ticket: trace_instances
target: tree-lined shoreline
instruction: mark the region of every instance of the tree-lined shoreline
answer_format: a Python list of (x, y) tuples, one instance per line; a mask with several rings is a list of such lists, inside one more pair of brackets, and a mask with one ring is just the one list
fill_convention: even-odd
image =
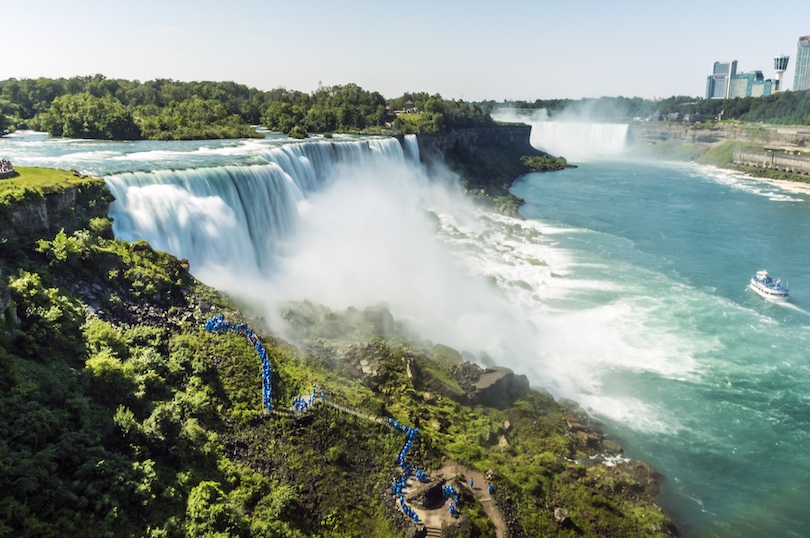
[(494, 121), (480, 106), (457, 100), (445, 100), (438, 94), (410, 92), (393, 99), (387, 99), (377, 92), (365, 90), (356, 84), (322, 87), (311, 93), (279, 88), (263, 91), (232, 82), (182, 82), (169, 79), (160, 79), (144, 82), (105, 78), (102, 74), (91, 76), (55, 79), (45, 78), (0, 81), (0, 131), (20, 129), (42, 130), (60, 137), (117, 140), (151, 139), (156, 140), (237, 138), (262, 137), (253, 127), (257, 125), (303, 139), (311, 132), (330, 133), (382, 134), (397, 131), (407, 133), (427, 132), (434, 133), (454, 128), (490, 125)]

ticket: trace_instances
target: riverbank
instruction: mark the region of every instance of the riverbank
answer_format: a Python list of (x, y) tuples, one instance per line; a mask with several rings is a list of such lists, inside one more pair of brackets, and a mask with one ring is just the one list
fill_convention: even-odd
[(799, 126), (775, 126), (771, 125), (715, 122), (702, 124), (690, 124), (667, 122), (635, 122), (630, 125), (628, 140), (630, 151), (637, 155), (681, 161), (691, 161), (739, 171), (752, 176), (792, 182), (807, 182), (810, 178), (810, 128)]

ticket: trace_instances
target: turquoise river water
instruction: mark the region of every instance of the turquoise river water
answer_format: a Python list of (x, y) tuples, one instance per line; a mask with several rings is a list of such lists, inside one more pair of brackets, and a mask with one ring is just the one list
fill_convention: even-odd
[[(421, 335), (505, 364), (557, 396), (574, 399), (605, 425), (606, 433), (626, 447), (626, 456), (646, 460), (664, 475), (661, 502), (686, 536), (810, 536), (810, 455), (807, 449), (810, 436), (810, 196), (710, 168), (628, 160), (622, 153), (623, 140), (604, 132), (611, 154), (583, 159), (575, 170), (523, 176), (512, 191), (526, 200), (520, 220), (495, 215), (469, 205), (454, 186), (453, 174), (429, 178), (419, 163), (414, 139), (408, 139), (404, 148), (392, 139), (339, 138), (296, 143), (269, 135), (266, 140), (199, 142), (101, 142), (50, 140), (40, 133), (23, 133), (0, 139), (0, 155), (18, 165), (67, 168), (105, 177), (117, 200), (111, 209), (118, 238), (147, 238), (154, 246), (190, 260), (192, 270), (200, 279), (265, 306), (270, 320), (279, 300), (309, 298), (339, 309), (385, 301), (396, 318)], [(792, 300), (783, 306), (766, 302), (745, 288), (751, 276), (761, 268), (790, 282)]]

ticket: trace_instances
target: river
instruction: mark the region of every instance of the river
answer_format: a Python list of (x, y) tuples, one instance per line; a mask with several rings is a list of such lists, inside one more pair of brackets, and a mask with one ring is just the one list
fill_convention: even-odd
[[(284, 300), (306, 298), (338, 308), (386, 303), (396, 318), (415, 333), (510, 367), (557, 396), (574, 399), (605, 424), (606, 433), (626, 447), (627, 456), (646, 460), (664, 475), (662, 503), (686, 536), (806, 536), (810, 527), (810, 514), (803, 508), (810, 497), (810, 459), (804, 450), (810, 436), (810, 273), (810, 251), (805, 247), (810, 229), (810, 198), (764, 182), (705, 167), (637, 161), (624, 156), (621, 127), (587, 142), (578, 134), (553, 134), (577, 147), (577, 168), (546, 174), (530, 174), (517, 181), (512, 191), (526, 200), (521, 220), (495, 215), (471, 206), (455, 187), (452, 173), (428, 178), (410, 138), (405, 152), (394, 139), (342, 137), (295, 143), (269, 135), (266, 140), (198, 142), (104, 142), (52, 140), (33, 132), (0, 139), (0, 155), (20, 166), (53, 166), (104, 176), (117, 199), (111, 210), (118, 238), (145, 238), (158, 248), (189, 259), (193, 274), (262, 308), (273, 323), (280, 324), (273, 310)], [(762, 267), (791, 284), (791, 301), (784, 305), (769, 304), (745, 288), (750, 276)], [(536, 125), (532, 143), (542, 147), (545, 130)]]

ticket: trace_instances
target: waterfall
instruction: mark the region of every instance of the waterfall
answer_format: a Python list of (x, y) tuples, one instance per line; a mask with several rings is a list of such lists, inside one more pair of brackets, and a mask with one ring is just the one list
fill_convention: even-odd
[(413, 163), (419, 159), (415, 136), (405, 138), (405, 149), (393, 138), (334, 140), (321, 139), (257, 150), (257, 159), (267, 164), (233, 165), (173, 170), (136, 171), (110, 175), (104, 179), (116, 199), (109, 210), (114, 221), (113, 230), (117, 238), (127, 240), (145, 239), (155, 248), (188, 259), (193, 268), (220, 267), (226, 270), (238, 269), (240, 273), (262, 273), (271, 268), (278, 246), (295, 229), (308, 196), (328, 185), (340, 168)]
[(568, 114), (562, 113), (562, 119), (551, 121), (546, 109), (524, 110), (503, 108), (493, 111), (492, 116), (499, 121), (524, 123), (532, 126), (530, 142), (536, 148), (555, 156), (561, 156), (572, 162), (608, 158), (618, 156), (625, 152), (629, 128), (629, 124), (602, 123), (591, 121), (581, 115)]
[(556, 156), (561, 156), (573, 162), (621, 155), (625, 150), (629, 125), (624, 124), (588, 123), (581, 122), (541, 121), (543, 122), (532, 122), (531, 144), (535, 147)]
[(420, 156), (417, 138), (416, 135), (405, 135), (404, 139), (405, 145), (405, 152), (410, 159), (413, 164), (418, 165), (420, 162)]

